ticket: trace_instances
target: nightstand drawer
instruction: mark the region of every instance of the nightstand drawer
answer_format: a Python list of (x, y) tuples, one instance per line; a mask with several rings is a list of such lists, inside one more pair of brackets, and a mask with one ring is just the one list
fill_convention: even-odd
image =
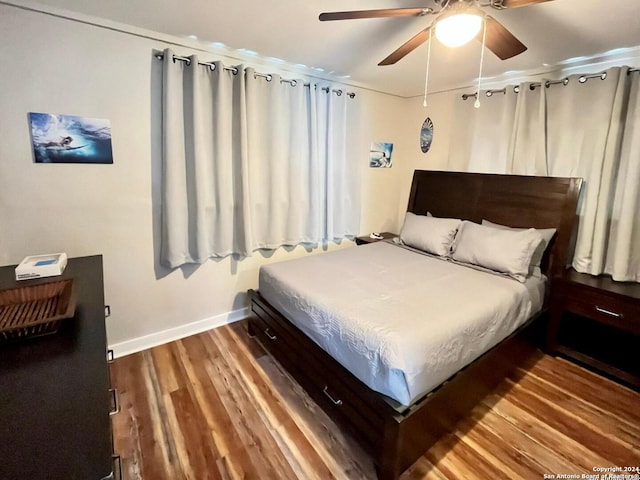
[(621, 329), (640, 335), (640, 305), (636, 302), (625, 299), (625, 297), (609, 295), (595, 289), (587, 288), (573, 284), (566, 285), (566, 300), (564, 305), (564, 309)]
[(551, 305), (547, 336), (547, 350), (553, 354), (560, 353), (582, 365), (586, 365), (633, 388), (640, 388), (640, 371), (636, 353), (640, 348), (640, 283), (626, 282), (616, 282), (608, 275), (593, 276), (568, 270), (561, 275), (555, 278), (551, 288)]

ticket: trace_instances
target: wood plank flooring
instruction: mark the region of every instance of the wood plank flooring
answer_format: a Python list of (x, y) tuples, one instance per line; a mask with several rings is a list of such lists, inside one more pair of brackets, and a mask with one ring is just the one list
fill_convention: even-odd
[[(240, 322), (116, 360), (111, 367), (112, 381), (120, 395), (121, 412), (113, 418), (115, 449), (122, 457), (125, 480), (235, 479), (376, 479), (372, 462), (353, 440), (342, 434), (299, 386), (246, 333), (246, 323)], [(459, 423), (456, 432), (441, 439), (400, 478), (404, 480), (433, 479), (542, 479), (545, 474), (594, 474), (593, 467), (640, 466), (640, 394), (567, 362), (537, 352)]]

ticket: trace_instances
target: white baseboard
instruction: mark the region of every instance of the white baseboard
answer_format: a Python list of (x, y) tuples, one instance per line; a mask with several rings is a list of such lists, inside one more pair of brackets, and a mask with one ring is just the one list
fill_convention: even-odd
[(177, 340), (243, 319), (247, 317), (249, 313), (249, 307), (237, 310), (176, 327), (111, 345), (109, 347), (114, 353), (115, 358), (121, 357), (173, 341)]

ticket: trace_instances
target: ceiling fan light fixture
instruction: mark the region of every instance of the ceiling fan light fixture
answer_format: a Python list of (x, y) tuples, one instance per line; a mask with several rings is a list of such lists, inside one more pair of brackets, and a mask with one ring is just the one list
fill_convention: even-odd
[(435, 26), (435, 35), (438, 40), (446, 46), (451, 47), (459, 47), (469, 42), (479, 33), (482, 26), (483, 19), (481, 14), (477, 13), (467, 13), (458, 13), (446, 16), (438, 20)]

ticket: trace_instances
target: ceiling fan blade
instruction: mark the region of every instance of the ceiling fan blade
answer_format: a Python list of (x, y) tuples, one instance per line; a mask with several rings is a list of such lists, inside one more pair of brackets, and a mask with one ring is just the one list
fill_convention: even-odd
[(392, 65), (399, 61), (412, 51), (429, 39), (431, 27), (427, 27), (412, 38), (392, 53), (378, 64), (380, 66)]
[[(527, 47), (520, 41), (500, 23), (491, 16), (486, 16), (486, 47), (488, 48), (502, 60), (508, 59), (526, 51)], [(482, 30), (476, 38), (482, 42)]]
[(321, 13), (318, 20), (323, 21), (344, 20), (351, 19), (374, 18), (394, 17), (401, 16), (419, 16), (428, 14), (434, 11), (430, 8), (400, 8), (398, 9), (384, 9), (372, 10), (354, 11), (332, 12)]
[(541, 3), (553, 0), (502, 0), (501, 6), (505, 8), (512, 8), (521, 7), (533, 4)]

